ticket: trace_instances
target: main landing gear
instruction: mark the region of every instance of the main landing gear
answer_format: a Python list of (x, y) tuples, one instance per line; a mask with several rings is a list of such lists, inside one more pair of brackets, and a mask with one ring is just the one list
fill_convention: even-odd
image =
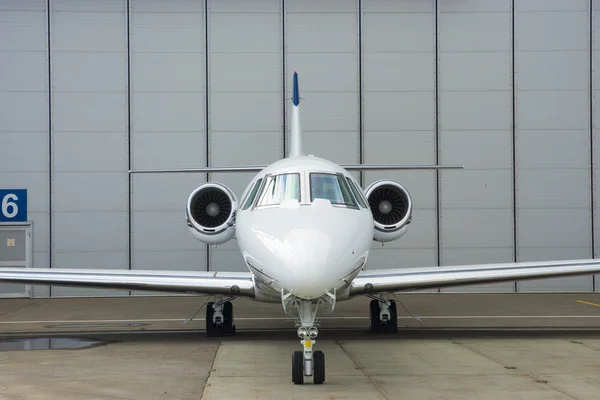
[(215, 302), (211, 302), (207, 303), (206, 312), (206, 333), (208, 337), (231, 336), (235, 335), (235, 328), (233, 316), (233, 306), (231, 302), (232, 298), (229, 298), (223, 301), (222, 296), (215, 296)]
[(373, 297), (370, 303), (370, 330), (372, 333), (387, 334), (393, 334), (398, 332), (397, 315), (397, 310), (395, 301), (384, 298), (382, 299)]
[(292, 355), (292, 380), (294, 384), (304, 384), (304, 377), (308, 377), (312, 376), (314, 384), (322, 384), (325, 380), (325, 359), (323, 351), (313, 351), (313, 346), (318, 335), (318, 330), (316, 320), (316, 315), (318, 303), (313, 307), (312, 301), (304, 300), (299, 300), (297, 306), (300, 319), (299, 327), (297, 333), (303, 346), (303, 351), (294, 351)]

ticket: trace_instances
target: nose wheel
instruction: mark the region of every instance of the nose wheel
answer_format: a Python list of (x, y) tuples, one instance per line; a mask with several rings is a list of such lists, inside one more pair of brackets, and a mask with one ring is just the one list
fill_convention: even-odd
[(324, 383), (325, 379), (325, 357), (323, 351), (315, 351), (313, 355), (314, 364), (313, 373), (313, 380), (314, 384), (320, 384)]
[(315, 342), (313, 339), (307, 338), (302, 340), (304, 351), (294, 351), (292, 355), (292, 380), (294, 384), (304, 384), (304, 376), (308, 377), (312, 376), (314, 384), (323, 384), (325, 381), (325, 357), (323, 351), (313, 351), (312, 347)]
[(304, 384), (304, 360), (302, 351), (294, 351), (292, 355), (292, 380), (294, 384)]

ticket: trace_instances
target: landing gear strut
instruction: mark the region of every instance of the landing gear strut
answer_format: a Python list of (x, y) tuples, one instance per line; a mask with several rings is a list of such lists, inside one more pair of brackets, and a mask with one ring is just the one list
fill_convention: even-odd
[(372, 299), (370, 303), (370, 329), (372, 333), (393, 334), (398, 332), (397, 317), (397, 310), (395, 301), (384, 299)]
[(229, 298), (223, 302), (222, 298), (216, 298), (214, 302), (207, 303), (206, 312), (206, 333), (208, 337), (225, 336), (230, 336), (235, 335), (235, 327), (233, 317), (233, 306)]
[(325, 380), (325, 359), (323, 351), (313, 351), (313, 346), (318, 335), (318, 331), (316, 321), (316, 315), (318, 304), (314, 307), (311, 301), (301, 300), (297, 304), (298, 311), (300, 318), (300, 326), (297, 332), (303, 346), (303, 351), (295, 351), (292, 355), (292, 380), (294, 384), (304, 384), (304, 376), (308, 377), (312, 376), (314, 384), (322, 384)]

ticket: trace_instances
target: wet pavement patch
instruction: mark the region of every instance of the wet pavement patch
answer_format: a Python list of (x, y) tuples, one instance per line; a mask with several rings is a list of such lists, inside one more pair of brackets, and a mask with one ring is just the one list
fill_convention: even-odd
[(0, 351), (44, 350), (57, 349), (79, 349), (92, 347), (108, 343), (108, 342), (99, 340), (80, 338), (21, 338), (17, 339), (4, 339), (0, 340)]

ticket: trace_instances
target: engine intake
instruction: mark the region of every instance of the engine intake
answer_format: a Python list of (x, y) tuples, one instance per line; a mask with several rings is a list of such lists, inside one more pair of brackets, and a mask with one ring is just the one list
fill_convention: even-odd
[(221, 244), (231, 239), (235, 233), (235, 221), (238, 205), (236, 196), (229, 188), (224, 185), (217, 183), (206, 183), (195, 189), (188, 198), (186, 210), (186, 217), (188, 226), (192, 234), (199, 240), (208, 244)]
[(374, 240), (384, 242), (395, 240), (403, 236), (406, 231), (407, 225), (410, 224), (412, 216), (412, 201), (409, 193), (404, 187), (396, 182), (389, 180), (381, 180), (371, 184), (365, 191), (366, 196), (373, 216), (375, 226), (374, 235)]

